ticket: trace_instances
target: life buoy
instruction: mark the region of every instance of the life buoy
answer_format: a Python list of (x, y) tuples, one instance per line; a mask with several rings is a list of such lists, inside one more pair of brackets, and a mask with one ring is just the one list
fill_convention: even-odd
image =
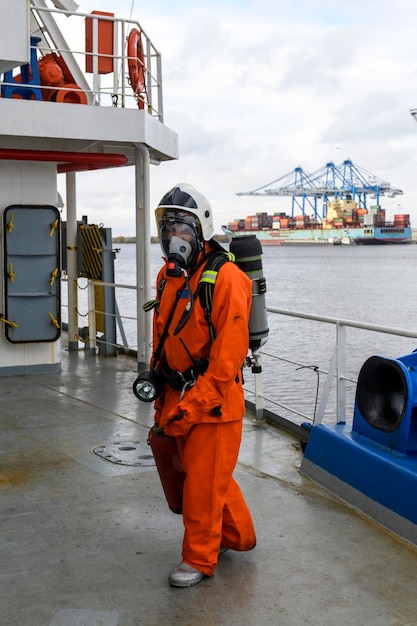
[[(127, 45), (128, 63), (129, 81), (136, 96), (138, 96), (145, 91), (145, 76), (144, 53), (141, 34), (137, 29), (132, 29), (128, 36)], [(140, 108), (143, 108), (144, 102), (141, 97), (138, 102)]]

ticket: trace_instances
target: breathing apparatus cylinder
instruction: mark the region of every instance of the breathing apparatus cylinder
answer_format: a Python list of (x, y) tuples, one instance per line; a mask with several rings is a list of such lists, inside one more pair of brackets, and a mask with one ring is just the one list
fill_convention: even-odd
[(262, 247), (260, 242), (255, 235), (249, 235), (232, 238), (229, 248), (235, 257), (235, 261), (238, 266), (252, 281), (252, 303), (249, 321), (249, 346), (252, 352), (258, 351), (260, 347), (266, 343), (269, 332), (267, 317), (266, 302), (265, 296), (266, 292), (266, 282), (263, 275), (262, 258)]

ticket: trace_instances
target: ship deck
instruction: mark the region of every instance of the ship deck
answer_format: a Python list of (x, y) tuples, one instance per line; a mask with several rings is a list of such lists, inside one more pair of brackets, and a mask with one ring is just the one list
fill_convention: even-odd
[[(236, 475), (252, 511), (258, 535), (258, 546), (249, 553), (228, 552), (221, 556), (214, 576), (189, 589), (170, 588), (167, 579), (170, 569), (181, 560), (182, 519), (168, 510), (154, 464), (150, 461), (145, 439), (153, 418), (150, 406), (138, 402), (131, 391), (137, 363), (129, 357), (93, 357), (85, 351), (62, 353), (62, 373), (0, 378), (1, 430), (0, 459), (1, 516), (0, 623), (9, 626), (146, 626), (173, 625), (212, 626), (226, 623), (230, 626), (281, 624), (288, 626), (307, 624), (324, 626), (365, 624), (392, 626), (417, 624), (416, 582), (417, 576), (417, 551), (299, 473), (302, 453), (298, 440), (266, 423), (256, 423), (249, 414), (245, 417), (244, 436)], [(106, 460), (92, 450), (120, 450), (138, 445), (135, 460), (127, 451), (122, 463)]]

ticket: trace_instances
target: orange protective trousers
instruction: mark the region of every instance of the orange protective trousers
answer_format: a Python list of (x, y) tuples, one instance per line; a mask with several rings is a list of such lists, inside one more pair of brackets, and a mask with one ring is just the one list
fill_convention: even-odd
[(256, 546), (256, 536), (251, 516), (239, 486), (232, 476), (237, 462), (242, 434), (242, 420), (229, 422), (196, 424), (187, 434), (176, 438), (181, 461), (186, 475), (183, 494), (183, 522), (185, 528), (182, 557), (185, 562), (208, 576), (212, 575), (218, 560), (220, 545), (238, 551), (249, 551)]

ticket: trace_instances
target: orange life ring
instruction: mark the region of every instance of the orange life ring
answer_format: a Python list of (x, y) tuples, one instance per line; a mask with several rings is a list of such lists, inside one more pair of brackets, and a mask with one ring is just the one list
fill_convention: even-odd
[(137, 29), (132, 29), (130, 33), (129, 33), (127, 46), (128, 62), (129, 80), (135, 95), (138, 96), (145, 91), (145, 76), (144, 53), (141, 34)]

